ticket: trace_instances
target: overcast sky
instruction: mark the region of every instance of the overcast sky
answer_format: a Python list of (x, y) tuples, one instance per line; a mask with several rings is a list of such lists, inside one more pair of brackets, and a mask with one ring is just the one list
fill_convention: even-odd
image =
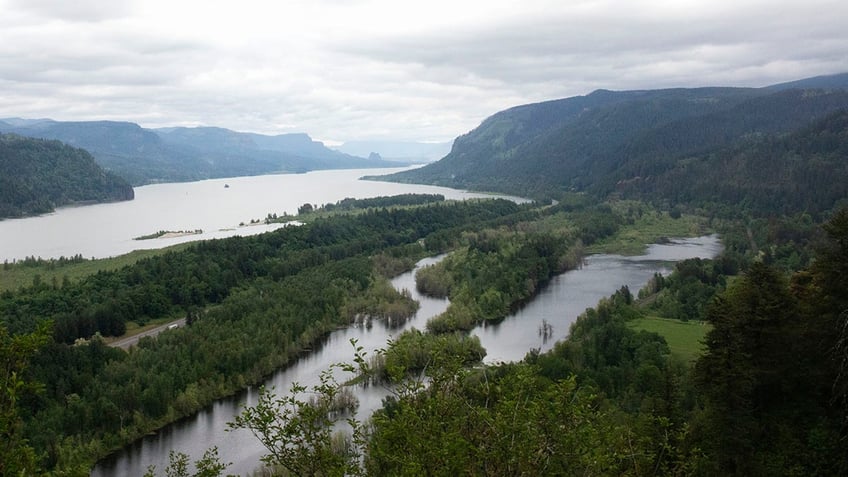
[(616, 90), (715, 85), (760, 86), (817, 75), (848, 71), (848, 3), (844, 0), (623, 0), (617, 1), (527, 0), (433, 0), (410, 2), (402, 0), (72, 0), (0, 0), (0, 117), (51, 118), (61, 120), (128, 120), (146, 127), (204, 125), (271, 134), (301, 132), (331, 143), (360, 139), (447, 141), (474, 128), (487, 116), (514, 105), (585, 94), (602, 87)]

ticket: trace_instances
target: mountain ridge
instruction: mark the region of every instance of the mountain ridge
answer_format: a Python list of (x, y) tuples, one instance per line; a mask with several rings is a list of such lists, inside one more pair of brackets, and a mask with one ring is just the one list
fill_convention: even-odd
[[(570, 191), (586, 192), (604, 197), (617, 192), (617, 184), (639, 177), (660, 175), (675, 168), (678, 162), (694, 155), (715, 154), (748, 138), (789, 134), (848, 107), (848, 73), (761, 88), (714, 87), (624, 91), (596, 90), (590, 94), (512, 107), (486, 118), (477, 128), (455, 139), (451, 152), (439, 161), (420, 168), (379, 178), (392, 181), (426, 183), (450, 187), (500, 192), (538, 198), (553, 198)], [(807, 85), (827, 84), (828, 88), (802, 88)]]
[(135, 123), (123, 121), (57, 121), (46, 119), (30, 120), (18, 118), (0, 119), (0, 132), (17, 134), (28, 137), (58, 140), (70, 145), (87, 149), (101, 166), (126, 179), (134, 185), (162, 182), (192, 181), (212, 178), (292, 172), (297, 173), (320, 169), (393, 167), (396, 163), (353, 156), (334, 151), (303, 133), (269, 136), (252, 133), (244, 133), (216, 127), (146, 129)]

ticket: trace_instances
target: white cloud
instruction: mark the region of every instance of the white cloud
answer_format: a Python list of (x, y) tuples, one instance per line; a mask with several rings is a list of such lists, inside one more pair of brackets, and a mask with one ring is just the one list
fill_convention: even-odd
[(31, 14), (37, 17), (64, 20), (76, 22), (98, 22), (106, 19), (123, 17), (131, 14), (133, 1), (125, 0), (111, 0), (107, 1), (95, 0), (76, 0), (72, 1), (62, 0), (9, 0), (7, 8)]
[(517, 104), (587, 93), (596, 88), (620, 89), (712, 85), (758, 85), (848, 70), (848, 32), (844, 27), (848, 6), (836, 0), (770, 1), (635, 0), (630, 2), (517, 0), (400, 2), (383, 0), (292, 0), (284, 2), (203, 0), (116, 2), (28, 0), (0, 0), (0, 116), (49, 117), (66, 120), (123, 119), (153, 127), (171, 125), (215, 125), (240, 130), (274, 133), (304, 131), (320, 139), (341, 141), (362, 138), (448, 140), (473, 128), (488, 115)]

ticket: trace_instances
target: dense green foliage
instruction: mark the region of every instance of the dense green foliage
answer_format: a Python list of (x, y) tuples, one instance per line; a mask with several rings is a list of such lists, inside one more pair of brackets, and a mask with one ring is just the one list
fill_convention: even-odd
[[(374, 420), (374, 429), (366, 449), (366, 470), (375, 475), (407, 475), (444, 472), (477, 475), (530, 474), (587, 472), (587, 463), (571, 459), (592, 454), (579, 445), (589, 443), (606, 450), (602, 456), (592, 456), (590, 472), (607, 475), (843, 475), (848, 468), (844, 447), (848, 386), (844, 378), (848, 354), (846, 344), (848, 237), (848, 210), (839, 211), (824, 227), (827, 236), (815, 253), (816, 259), (809, 268), (792, 274), (790, 282), (779, 267), (756, 261), (724, 291), (725, 275), (736, 271), (737, 261), (725, 258), (715, 262), (698, 260), (682, 262), (673, 275), (642, 294), (647, 300), (638, 304), (626, 288), (579, 318), (568, 338), (546, 354), (531, 353), (523, 364), (464, 371), (458, 361), (430, 370), (430, 385), (389, 399)], [(636, 319), (657, 311), (694, 319), (703, 316), (712, 324), (703, 353), (694, 368), (673, 357), (663, 337), (628, 326)], [(573, 395), (564, 403), (545, 391), (570, 382), (570, 391), (595, 396), (586, 402)], [(574, 411), (577, 403), (586, 414), (577, 428), (571, 428), (557, 417)], [(564, 439), (580, 438), (550, 460), (546, 453)], [(536, 421), (537, 410), (555, 401), (556, 405), (543, 411), (544, 420)], [(545, 435), (551, 424), (563, 434)], [(502, 399), (511, 412), (497, 412)], [(504, 383), (520, 379), (517, 390)], [(507, 441), (510, 448), (497, 449), (498, 443)]]
[[(655, 277), (637, 300), (626, 287), (579, 318), (565, 340), (546, 353), (531, 352), (522, 363), (468, 368), (486, 354), (477, 341), (462, 334), (404, 333), (389, 345), (373, 370), (357, 355), (360, 371), (375, 373), (394, 390), (369, 425), (352, 422), (353, 438), (338, 437), (326, 428), (338, 415), (332, 396), (344, 394), (342, 385), (332, 382), (311, 401), (267, 395), (261, 408), (248, 409), (236, 425), (268, 430), (269, 465), (288, 467), (303, 475), (533, 474), (668, 475), (836, 475), (847, 469), (842, 447), (848, 388), (840, 372), (846, 361), (845, 337), (848, 211), (841, 211), (825, 227), (825, 237), (812, 265), (788, 278), (772, 255), (750, 250), (751, 240), (727, 237), (740, 248), (715, 261), (690, 260), (679, 263), (671, 277)], [(51, 342), (32, 358), (29, 379), (46, 384), (42, 393), (29, 395), (17, 406), (30, 444), (46, 467), (80, 473), (92, 457), (196, 409), (215, 397), (232, 392), (290, 360), (329, 329), (363, 315), (406, 314), (408, 298), (397, 293), (373, 270), (402, 268), (423, 250), (412, 228), (399, 242), (387, 239), (425, 217), (446, 228), (425, 227), (424, 245), (436, 252), (449, 243), (457, 250), (426, 274), (467, 309), (472, 320), (484, 320), (494, 293), (531, 292), (537, 286), (520, 288), (559, 268), (578, 234), (612, 223), (609, 233), (619, 233), (637, 213), (635, 206), (602, 208), (556, 206), (529, 215), (514, 204), (494, 202), (419, 207), (336, 217), (254, 238), (209, 242), (170, 255), (156, 266), (164, 273), (167, 263), (185, 265), (217, 250), (259, 249), (277, 265), (287, 264), (286, 273), (277, 273), (265, 260), (253, 260), (254, 275), (244, 276), (212, 307), (199, 313), (192, 307), (193, 325), (146, 340), (128, 353), (106, 347), (98, 338), (77, 347)], [(663, 336), (630, 325), (648, 315), (712, 322), (706, 346), (695, 367), (672, 354)], [(325, 259), (303, 264), (300, 251), (321, 251)], [(207, 460), (211, 475), (221, 474), (223, 467), (211, 454)], [(172, 470), (184, 469), (188, 456), (174, 455)], [(40, 288), (31, 287), (4, 299), (28, 297)], [(726, 278), (741, 266), (748, 271), (734, 281)], [(366, 247), (358, 240), (379, 238), (380, 246)], [(102, 282), (111, 286), (133, 266)], [(169, 302), (169, 309), (181, 309), (181, 302)]]
[(346, 211), (358, 209), (363, 209), (379, 207), (406, 206), (422, 205), (430, 203), (441, 202), (445, 200), (444, 195), (438, 194), (415, 194), (409, 193), (400, 195), (358, 199), (348, 198), (338, 201), (334, 204), (325, 204), (322, 208), (327, 211)]
[(552, 381), (538, 375), (536, 367), (520, 364), (484, 369), (478, 372), (448, 367), (429, 371), (429, 386), (416, 392), (402, 392), (385, 403), (384, 408), (373, 417), (373, 432), (369, 437), (365, 467), (369, 475), (618, 475), (628, 472), (638, 465), (630, 455), (634, 449), (628, 445), (627, 435), (599, 405), (592, 394), (577, 387), (573, 379)]
[(707, 305), (716, 292), (724, 289), (727, 275), (735, 275), (736, 269), (724, 258), (715, 261), (711, 260), (691, 259), (680, 262), (675, 265), (675, 272), (669, 278), (657, 273), (639, 293), (640, 297), (650, 298), (649, 308), (660, 316), (684, 321), (691, 320), (705, 320)]
[(440, 262), (419, 272), (416, 281), (418, 290), (436, 296), (447, 296), (452, 300), (446, 312), (428, 321), (427, 330), (438, 333), (460, 330), (467, 331), (482, 321), (496, 321), (502, 319), (519, 305), (527, 301), (553, 276), (577, 265), (581, 257), (570, 255), (568, 245), (573, 242), (563, 235), (543, 234), (529, 234), (500, 230), (465, 234), (465, 239), (468, 245), (456, 251)]
[[(297, 220), (308, 220), (318, 217), (325, 217), (342, 213), (347, 213), (379, 208), (408, 207), (442, 202), (446, 199), (440, 194), (419, 194), (409, 193), (390, 196), (381, 196), (361, 199), (347, 198), (335, 202), (321, 205), (305, 203), (298, 207), (297, 214)], [(265, 219), (265, 223), (287, 223), (293, 221), (295, 217), (285, 214), (279, 216), (275, 213), (268, 215)], [(259, 223), (258, 219), (254, 219), (250, 223)]]
[(735, 208), (749, 211), (759, 216), (792, 214), (801, 210), (814, 215), (827, 211), (848, 196), (848, 124), (848, 108), (828, 116), (787, 136), (752, 136), (738, 142), (731, 147), (690, 156), (666, 165), (667, 169), (654, 172), (637, 171), (632, 174), (641, 178), (622, 183), (619, 192), (667, 204), (682, 204), (726, 214), (729, 208), (719, 204), (734, 204)]
[(22, 260), (4, 261), (0, 275), (0, 292), (7, 291), (16, 291), (21, 288), (29, 286), (35, 283), (55, 283), (57, 287), (66, 282), (73, 282), (101, 271), (113, 271), (135, 263), (141, 259), (191, 247), (191, 243), (183, 243), (161, 249), (138, 250), (115, 257), (99, 259), (85, 259), (80, 253), (70, 257), (61, 256), (57, 258), (37, 258), (31, 255)]
[(31, 334), (10, 336), (5, 328), (0, 327), (0, 391), (0, 453), (0, 475), (34, 475), (38, 469), (36, 452), (26, 439), (23, 430), (23, 421), (20, 415), (19, 402), (39, 390), (41, 383), (28, 378), (26, 372), (33, 355), (46, 343), (49, 337), (47, 327), (43, 326)]
[(814, 282), (822, 278), (816, 269), (797, 275), (792, 288), (779, 270), (761, 264), (756, 264), (710, 307), (708, 318), (713, 327), (706, 340), (708, 351), (697, 363), (694, 376), (704, 399), (704, 408), (694, 421), (695, 436), (707, 456), (710, 472), (739, 475), (840, 475), (848, 469), (844, 447), (844, 414), (837, 388), (841, 364), (836, 358), (840, 339), (844, 339), (846, 308), (827, 309), (835, 303), (820, 303), (827, 295), (806, 283), (810, 277)]
[(278, 281), (259, 279), (249, 287), (232, 293), (221, 305), (207, 311), (189, 327), (164, 333), (155, 340), (145, 339), (128, 354), (93, 341), (87, 345), (68, 347), (55, 342), (36, 358), (34, 367), (40, 382), (46, 383), (45, 392), (28, 407), (33, 410), (28, 429), (37, 448), (51, 451), (47, 456), (48, 466), (85, 461), (167, 422), (189, 415), (214, 399), (234, 392), (260, 380), (270, 372), (294, 359), (302, 349), (347, 320), (342, 310), (350, 297), (367, 294), (371, 266), (366, 258), (353, 258), (312, 268)]
[(0, 177), (0, 218), (47, 213), (52, 211), (57, 207), (76, 203), (131, 200), (134, 195), (132, 188), (122, 179), (100, 168), (88, 152), (53, 141), (33, 139), (9, 134), (0, 134), (0, 170), (4, 171)]
[(481, 362), (486, 353), (477, 337), (470, 337), (460, 333), (447, 333), (436, 335), (422, 332), (413, 328), (403, 333), (396, 339), (390, 342), (383, 356), (384, 377), (402, 377), (411, 372), (419, 372), (430, 367), (442, 367), (446, 361), (457, 360), (464, 364), (469, 365)]
[[(698, 301), (692, 312), (703, 312), (713, 328), (707, 333), (706, 348), (693, 369), (672, 356), (662, 336), (629, 327), (652, 303), (636, 303), (625, 288), (579, 318), (567, 338), (546, 354), (531, 353), (522, 364), (468, 371), (455, 364), (429, 371), (433, 375), (430, 386), (388, 400), (374, 419), (375, 427), (366, 451), (367, 470), (375, 475), (456, 474), (487, 475), (592, 473), (602, 475), (843, 475), (848, 469), (848, 456), (844, 453), (846, 412), (846, 321), (848, 306), (845, 280), (848, 261), (848, 210), (841, 210), (825, 227), (828, 237), (810, 268), (793, 274), (790, 282), (782, 270), (757, 261), (724, 291), (719, 287), (690, 297), (683, 291), (695, 281), (703, 285), (725, 280), (720, 266), (702, 261), (684, 262), (668, 280), (666, 306), (681, 296)], [(575, 406), (579, 406), (583, 420), (573, 429)], [(564, 440), (568, 445), (548, 456)], [(561, 433), (545, 434), (552, 426)], [(686, 308), (685, 301), (670, 309)], [(507, 440), (510, 447), (497, 448)], [(590, 454), (601, 447), (601, 455)]]
[[(416, 309), (407, 296), (396, 292), (375, 270), (375, 263), (405, 262), (404, 257), (439, 252), (466, 230), (512, 222), (522, 209), (512, 202), (497, 200), (433, 205), (393, 210), (372, 209), (365, 213), (317, 220), (300, 227), (291, 227), (258, 236), (202, 242), (184, 249), (149, 257), (115, 271), (97, 273), (79, 281), (55, 286), (38, 283), (15, 292), (5, 292), (0, 299), (3, 321), (14, 335), (24, 335), (39, 323), (54, 322), (54, 338), (33, 357), (29, 372), (33, 380), (44, 384), (43, 391), (19, 403), (26, 433), (44, 468), (62, 469), (74, 475), (85, 472), (92, 460), (165, 424), (194, 412), (218, 397), (231, 394), (296, 358), (298, 354), (334, 328), (362, 317), (403, 319)], [(174, 315), (189, 316), (189, 327), (163, 332), (157, 339), (144, 339), (128, 353), (106, 346), (98, 337), (79, 342), (98, 331), (104, 334), (120, 334), (127, 321)]]
[(519, 207), (510, 201), (498, 201), (459, 203), (406, 210), (373, 210), (359, 215), (317, 220), (303, 227), (288, 227), (262, 236), (202, 242), (185, 250), (147, 258), (131, 266), (112, 272), (102, 272), (65, 286), (36, 283), (17, 292), (0, 294), (0, 317), (12, 333), (27, 332), (40, 320), (53, 319), (55, 335), (58, 341), (71, 343), (78, 338), (86, 338), (99, 331), (103, 336), (122, 335), (127, 321), (141, 322), (222, 301), (233, 288), (262, 276), (278, 280), (308, 268), (364, 253), (375, 253), (389, 247), (410, 245), (424, 239), (428, 249), (439, 252), (447, 243), (446, 231), (516, 212)]

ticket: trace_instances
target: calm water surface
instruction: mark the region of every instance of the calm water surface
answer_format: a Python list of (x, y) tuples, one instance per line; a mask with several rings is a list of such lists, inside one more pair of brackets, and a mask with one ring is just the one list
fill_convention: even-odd
[[(587, 258), (583, 267), (557, 276), (530, 302), (500, 323), (476, 329), (473, 333), (478, 336), (487, 352), (485, 363), (521, 360), (529, 350), (535, 348), (545, 351), (551, 349), (556, 341), (566, 337), (570, 326), (585, 309), (594, 307), (601, 298), (607, 297), (623, 286), (627, 286), (635, 296), (655, 273), (668, 274), (671, 270), (671, 263), (689, 258), (713, 258), (721, 252), (722, 247), (717, 235), (675, 240), (669, 244), (657, 244), (649, 246), (645, 255), (625, 257), (618, 255), (592, 255)], [(538, 333), (544, 321), (552, 326), (553, 336), (546, 339)]]
[[(258, 387), (252, 387), (239, 395), (218, 401), (196, 415), (167, 427), (154, 435), (148, 436), (101, 462), (93, 470), (91, 475), (96, 477), (119, 476), (142, 476), (149, 465), (155, 465), (161, 475), (168, 463), (169, 450), (177, 450), (192, 456), (192, 460), (199, 458), (206, 449), (217, 446), (222, 461), (234, 463), (226, 470), (227, 474), (246, 475), (255, 470), (265, 452), (257, 439), (247, 430), (227, 431), (227, 423), (233, 421), (244, 405), (256, 405), (258, 398)], [(263, 384), (269, 388), (274, 387), (278, 393), (287, 393), (293, 381), (308, 387), (319, 383), (319, 374), (334, 363), (351, 362), (354, 354), (350, 341), (355, 338), (370, 356), (377, 349), (386, 347), (387, 340), (414, 326), (422, 329), (428, 318), (444, 311), (448, 305), (447, 299), (435, 299), (420, 295), (415, 289), (414, 272), (408, 272), (393, 279), (392, 284), (400, 290), (407, 289), (420, 304), (419, 311), (401, 327), (388, 327), (385, 323), (374, 320), (371, 327), (358, 326), (335, 331), (319, 346), (292, 366), (276, 373)], [(356, 387), (359, 404), (358, 416), (368, 416), (381, 405), (382, 398), (389, 393), (382, 386)], [(437, 262), (441, 256), (421, 260), (417, 266), (424, 266)]]
[[(644, 256), (595, 255), (588, 257), (583, 267), (555, 277), (547, 287), (523, 308), (497, 325), (479, 328), (473, 331), (487, 350), (486, 362), (520, 360), (531, 348), (550, 349), (554, 341), (566, 336), (570, 325), (579, 314), (625, 284), (635, 293), (657, 272), (668, 273), (672, 262), (693, 257), (712, 258), (722, 250), (717, 235), (691, 239), (677, 240), (670, 244), (651, 246)], [(169, 450), (183, 451), (197, 460), (209, 447), (217, 446), (222, 460), (234, 463), (226, 472), (240, 475), (249, 474), (254, 471), (265, 450), (248, 431), (226, 432), (226, 423), (232, 421), (243, 405), (254, 405), (259, 391), (252, 388), (235, 397), (219, 401), (193, 417), (170, 426), (153, 436), (149, 436), (98, 464), (90, 475), (100, 477), (116, 475), (141, 476), (151, 463), (161, 471), (167, 464)], [(357, 327), (336, 331), (319, 347), (289, 368), (279, 371), (264, 384), (285, 392), (293, 381), (309, 386), (318, 383), (318, 375), (332, 363), (352, 360), (353, 353), (349, 340), (355, 337), (368, 353), (386, 346), (386, 341), (413, 326), (422, 329), (427, 319), (445, 310), (449, 302), (421, 296), (415, 291), (414, 275), (411, 271), (391, 281), (399, 289), (408, 289), (422, 305), (415, 317), (400, 328), (390, 328), (376, 321), (371, 328)], [(355, 392), (360, 401), (358, 419), (363, 419), (379, 407), (387, 391), (378, 385), (365, 388), (357, 387)], [(554, 338), (543, 341), (538, 332), (543, 319), (553, 326)], [(419, 262), (419, 266), (434, 263), (438, 257)]]
[[(159, 248), (188, 241), (258, 233), (278, 228), (280, 224), (239, 227), (240, 222), (249, 223), (251, 219), (263, 219), (270, 213), (294, 215), (303, 203), (322, 205), (346, 198), (363, 198), (411, 193), (441, 194), (450, 200), (493, 196), (440, 187), (357, 180), (364, 175), (384, 175), (404, 168), (320, 171), (301, 174), (287, 174), (218, 179), (195, 182), (150, 185), (135, 188), (135, 199), (131, 201), (63, 208), (47, 215), (29, 218), (0, 220), (0, 260), (19, 260), (29, 256), (52, 258), (82, 254), (84, 258), (117, 256), (137, 249)], [(204, 234), (183, 237), (137, 241), (132, 238), (165, 230), (191, 230), (202, 229)]]

